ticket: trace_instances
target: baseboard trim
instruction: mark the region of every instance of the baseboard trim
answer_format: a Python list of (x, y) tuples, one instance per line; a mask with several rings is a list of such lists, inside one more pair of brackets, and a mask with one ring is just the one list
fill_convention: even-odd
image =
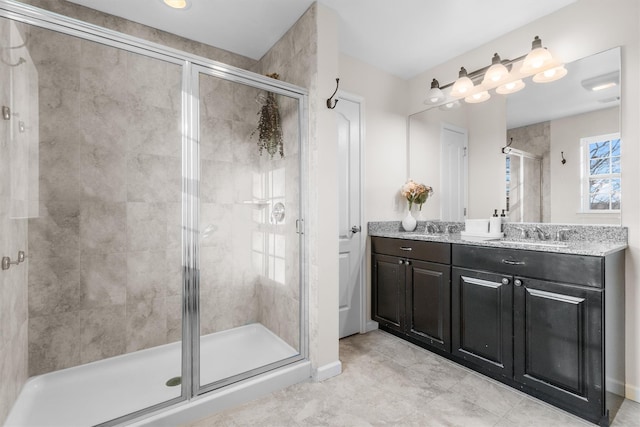
[(640, 387), (629, 385), (631, 384), (626, 384), (625, 391), (625, 396), (627, 399), (635, 401), (640, 403)]
[(339, 360), (322, 366), (317, 369), (314, 374), (314, 381), (320, 382), (338, 375), (342, 373), (342, 365)]
[(368, 320), (365, 325), (365, 329), (364, 333), (367, 333), (378, 329), (378, 322), (372, 320)]

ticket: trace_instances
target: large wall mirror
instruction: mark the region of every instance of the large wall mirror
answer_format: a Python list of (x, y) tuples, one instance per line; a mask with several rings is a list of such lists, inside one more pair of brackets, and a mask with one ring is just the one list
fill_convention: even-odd
[(495, 209), (507, 211), (510, 221), (591, 224), (620, 224), (622, 204), (620, 170), (621, 142), (620, 135), (621, 53), (619, 47), (565, 64), (569, 73), (562, 80), (539, 85), (527, 78), (525, 88), (519, 92), (505, 96), (493, 94), (490, 100), (481, 104), (462, 104), (456, 109), (431, 108), (409, 116), (409, 175), (415, 180), (434, 187), (435, 193), (425, 206), (422, 218), (460, 221), (465, 218), (484, 218), (492, 214)]

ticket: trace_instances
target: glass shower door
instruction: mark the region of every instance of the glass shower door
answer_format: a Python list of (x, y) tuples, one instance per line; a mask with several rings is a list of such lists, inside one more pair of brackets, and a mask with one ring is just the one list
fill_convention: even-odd
[(10, 120), (18, 137), (36, 148), (28, 171), (16, 161), (16, 176), (32, 181), (28, 200), (14, 211), (28, 226), (27, 261), (18, 267), (28, 270), (28, 375), (33, 379), (25, 385), (7, 423), (15, 425), (95, 425), (181, 399), (182, 280), (181, 275), (181, 164), (182, 64), (156, 55), (135, 53), (108, 41), (97, 42), (50, 29), (0, 18), (3, 26), (16, 34), (1, 43), (15, 43), (17, 55), (10, 68), (17, 79), (11, 90), (16, 99)]
[(202, 391), (213, 389), (301, 358), (300, 349), (301, 282), (300, 277), (300, 234), (296, 233), (300, 214), (300, 151), (299, 100), (267, 86), (255, 87), (248, 83), (224, 79), (204, 70), (195, 72), (199, 134), (199, 280), (199, 372), (196, 377)]

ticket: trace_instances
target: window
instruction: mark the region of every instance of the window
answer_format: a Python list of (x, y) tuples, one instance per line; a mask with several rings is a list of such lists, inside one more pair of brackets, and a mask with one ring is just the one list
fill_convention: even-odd
[(582, 171), (582, 211), (599, 213), (616, 212), (620, 210), (621, 195), (620, 190), (621, 182), (620, 165), (621, 142), (619, 133), (581, 138), (582, 160), (583, 164)]

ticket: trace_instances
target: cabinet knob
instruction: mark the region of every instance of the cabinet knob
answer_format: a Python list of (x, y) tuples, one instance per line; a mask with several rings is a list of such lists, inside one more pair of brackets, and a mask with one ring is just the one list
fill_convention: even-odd
[(406, 266), (407, 265), (411, 265), (411, 263), (408, 259), (407, 261), (405, 261)]
[(404, 260), (400, 259), (399, 262), (400, 265), (403, 265), (404, 264)]
[(514, 281), (514, 285), (517, 286), (522, 286), (522, 281), (518, 279), (517, 279), (515, 280)]
[(510, 281), (508, 278), (502, 278), (502, 281), (501, 281), (503, 285), (508, 285)]

